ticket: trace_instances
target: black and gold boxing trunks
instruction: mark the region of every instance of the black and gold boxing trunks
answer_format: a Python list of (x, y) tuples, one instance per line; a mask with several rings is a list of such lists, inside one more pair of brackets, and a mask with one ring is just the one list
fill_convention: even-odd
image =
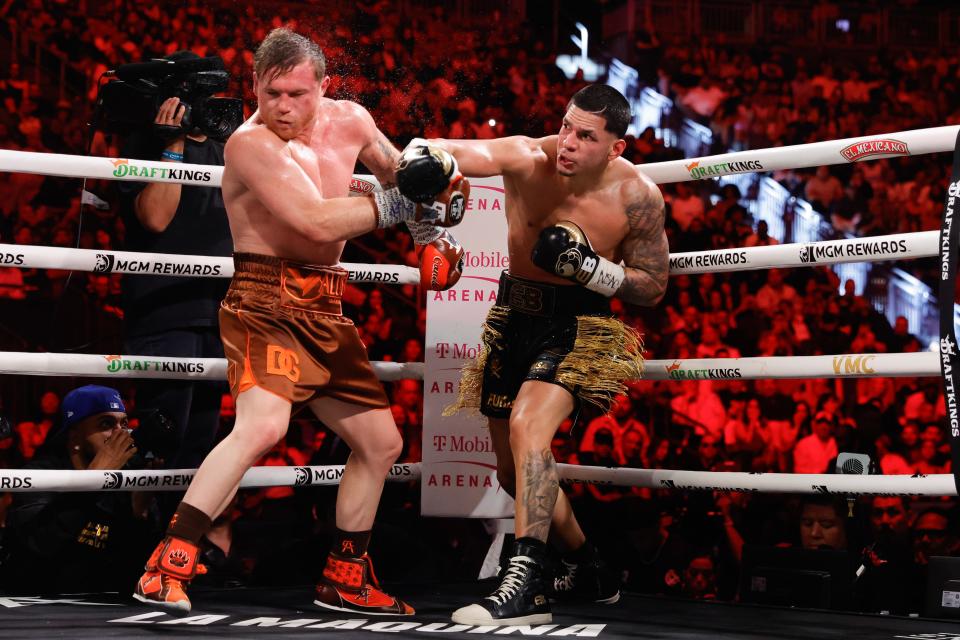
[(611, 314), (609, 300), (604, 296), (575, 285), (565, 286), (517, 278), (502, 272), (496, 303), (489, 312), (482, 331), (482, 347), (478, 358), (463, 368), (458, 400), (444, 411), (444, 415), (451, 415), (462, 409), (475, 410), (490, 418), (508, 418), (521, 384), (528, 380), (542, 381), (559, 385), (571, 393), (578, 402), (592, 403), (606, 410), (615, 396), (626, 391), (624, 381), (638, 377), (643, 370), (642, 344), (639, 334)]

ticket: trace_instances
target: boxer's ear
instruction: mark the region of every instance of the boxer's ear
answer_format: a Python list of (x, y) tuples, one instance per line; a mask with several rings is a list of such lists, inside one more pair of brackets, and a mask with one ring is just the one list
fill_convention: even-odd
[(616, 141), (612, 146), (609, 154), (608, 155), (608, 160), (611, 161), (621, 156), (625, 149), (626, 145), (626, 141), (621, 138)]
[(253, 75), (253, 89), (254, 95), (256, 95), (258, 90), (258, 77), (256, 72), (254, 70)]
[(324, 76), (324, 77), (320, 84), (320, 95), (323, 96), (329, 86), (330, 82), (330, 76)]

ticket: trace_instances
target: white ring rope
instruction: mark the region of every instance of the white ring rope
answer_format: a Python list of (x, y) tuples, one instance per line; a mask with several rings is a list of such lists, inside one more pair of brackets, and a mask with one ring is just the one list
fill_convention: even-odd
[[(0, 352), (0, 374), (72, 376), (193, 380), (227, 380), (227, 361), (222, 358), (189, 358), (125, 355), (107, 355), (60, 353)], [(370, 363), (380, 381), (391, 381), (423, 378), (423, 362), (408, 362), (374, 361)]]
[[(856, 354), (667, 360), (646, 360), (642, 380), (798, 379), (807, 378), (835, 378), (940, 376), (938, 354), (931, 352), (913, 353)], [(225, 358), (184, 358), (147, 356), (13, 352), (0, 352), (0, 374), (171, 379), (196, 380), (200, 379), (225, 380), (227, 367)], [(423, 362), (398, 362), (380, 361), (371, 363), (380, 380), (423, 379), (424, 366)]]
[(716, 380), (739, 379), (781, 379), (875, 377), (940, 377), (939, 354), (932, 352), (909, 353), (855, 354), (699, 359), (667, 360), (649, 360), (644, 363), (643, 380)]
[(713, 178), (717, 176), (814, 167), (901, 156), (912, 156), (953, 151), (960, 125), (937, 127), (779, 147), (760, 149), (642, 165), (643, 172), (658, 184)]
[[(217, 257), (190, 255), (112, 251), (26, 245), (0, 244), (0, 267), (58, 269), (102, 273), (144, 274), (172, 276), (230, 278), (235, 271), (232, 257)], [(417, 284), (421, 281), (417, 268), (402, 265), (349, 263), (338, 263), (340, 267), (349, 270), (349, 282), (397, 284)]]
[[(727, 491), (814, 494), (942, 496), (956, 496), (957, 492), (951, 474), (939, 474), (927, 476), (885, 475), (851, 475), (718, 472), (600, 467), (557, 464), (561, 479), (614, 486), (656, 489)], [(0, 470), (0, 490), (18, 492), (63, 491), (167, 491), (184, 490), (193, 479), (196, 469), (95, 471), (87, 470), (5, 470)], [(343, 465), (306, 467), (253, 467), (243, 475), (240, 488), (259, 488), (275, 486), (325, 486), (338, 484), (343, 472)], [(421, 463), (393, 465), (387, 479), (394, 481), (413, 481), (421, 478)]]
[[(115, 471), (26, 469), (22, 470), (0, 470), (0, 491), (29, 492), (52, 491), (72, 492), (83, 491), (161, 491), (184, 490), (191, 482), (197, 469), (149, 470), (119, 470)], [(258, 488), (278, 486), (317, 486), (338, 484), (345, 467), (340, 465), (296, 467), (262, 466), (249, 468), (240, 481), (240, 488)], [(420, 479), (420, 463), (404, 464), (397, 463), (393, 465), (387, 477), (390, 481), (407, 481)]]
[(879, 236), (755, 247), (749, 247), (670, 254), (670, 275), (695, 274), (775, 268), (863, 262), (876, 262), (939, 256), (939, 230)]
[[(670, 254), (670, 275), (738, 271), (756, 269), (895, 260), (938, 256), (939, 231), (927, 231), (871, 237), (694, 252)], [(0, 265), (20, 268), (61, 269), (89, 272), (228, 278), (234, 274), (232, 258), (190, 255), (146, 253), (7, 244), (0, 244)], [(417, 268), (401, 265), (341, 263), (350, 273), (350, 281), (395, 284), (417, 284), (421, 280)]]
[[(709, 178), (727, 175), (840, 164), (864, 160), (952, 151), (960, 126), (954, 125), (795, 145), (730, 153), (642, 165), (644, 173), (658, 184)], [(17, 151), (0, 149), (0, 171), (82, 178), (189, 184), (217, 187), (221, 185), (223, 168), (218, 166), (186, 164), (172, 165), (164, 162)], [(378, 184), (371, 176), (356, 176), (350, 190), (357, 194), (370, 193)]]
[(614, 486), (631, 486), (654, 489), (728, 491), (776, 493), (886, 495), (957, 496), (957, 489), (951, 474), (938, 474), (926, 476), (887, 475), (800, 474), (695, 471), (598, 467), (558, 464), (561, 479), (589, 482)]

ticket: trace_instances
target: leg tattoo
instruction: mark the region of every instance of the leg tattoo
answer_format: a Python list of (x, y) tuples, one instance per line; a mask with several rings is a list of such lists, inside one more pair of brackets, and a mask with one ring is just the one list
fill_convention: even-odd
[(522, 535), (539, 539), (545, 541), (549, 532), (552, 516), (559, 492), (559, 481), (556, 463), (549, 448), (538, 452), (529, 452), (525, 454), (522, 462), (524, 471), (524, 488), (517, 508), (525, 510), (526, 520), (526, 530)]

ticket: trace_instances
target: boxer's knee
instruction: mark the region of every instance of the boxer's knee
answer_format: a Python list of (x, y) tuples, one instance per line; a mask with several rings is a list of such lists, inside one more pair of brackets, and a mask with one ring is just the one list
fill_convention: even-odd
[(232, 446), (247, 463), (251, 464), (268, 452), (285, 436), (289, 424), (284, 420), (263, 417), (255, 423), (238, 421), (228, 438)]
[(530, 411), (515, 412), (511, 416), (509, 422), (509, 438), (510, 446), (513, 452), (549, 449), (551, 434), (547, 433), (546, 426), (543, 421), (538, 419), (534, 412)]
[(389, 469), (397, 460), (402, 452), (403, 446), (403, 440), (396, 428), (380, 433), (375, 437), (365, 439), (361, 445), (353, 449), (353, 454), (362, 459), (364, 463), (380, 468)]

